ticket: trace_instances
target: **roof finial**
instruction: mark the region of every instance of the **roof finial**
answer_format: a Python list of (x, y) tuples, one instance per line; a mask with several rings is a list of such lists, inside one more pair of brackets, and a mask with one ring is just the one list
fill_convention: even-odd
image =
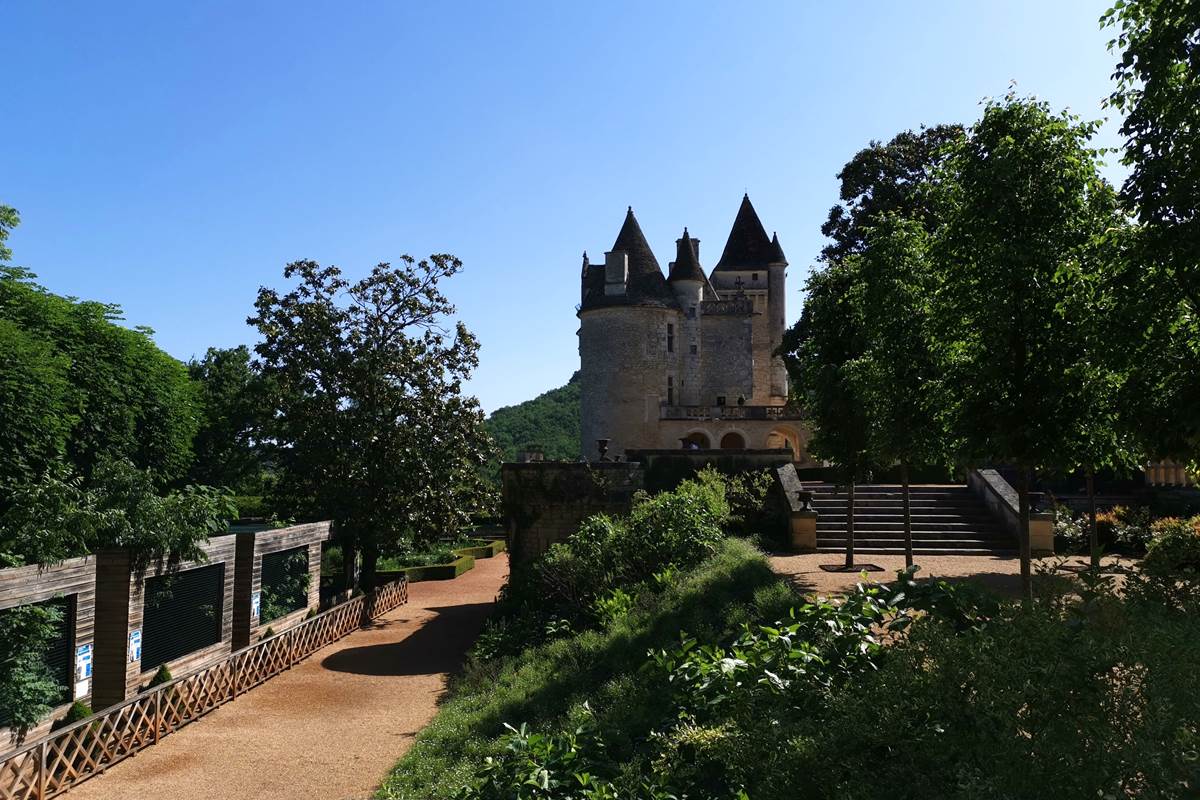
[(583, 265), (586, 267), (590, 264), (589, 258), (586, 249), (582, 256)]
[(686, 225), (683, 231), (683, 238), (690, 238), (687, 226)]

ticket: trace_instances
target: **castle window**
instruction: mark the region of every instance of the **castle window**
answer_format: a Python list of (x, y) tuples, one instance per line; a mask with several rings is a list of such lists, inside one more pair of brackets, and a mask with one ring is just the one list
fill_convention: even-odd
[(716, 401), (717, 406), (726, 406), (726, 396), (717, 396)]
[(694, 355), (695, 354), (697, 354), (698, 350), (698, 346), (695, 344), (691, 344), (690, 347), (690, 353)]
[(696, 317), (696, 306), (689, 306), (687, 313), (687, 318), (692, 319)]
[(672, 353), (674, 352), (674, 328), (673, 324), (667, 324), (667, 352)]
[(758, 273), (752, 273), (752, 282), (757, 282), (758, 280)]
[(673, 377), (668, 376), (667, 381), (667, 406), (674, 406), (674, 394)]

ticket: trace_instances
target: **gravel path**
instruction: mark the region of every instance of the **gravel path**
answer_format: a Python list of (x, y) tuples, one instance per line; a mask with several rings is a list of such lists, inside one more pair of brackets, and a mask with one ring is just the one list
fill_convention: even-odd
[(261, 800), (308, 798), (335, 800), (368, 797), (397, 759), (407, 750), (417, 732), (434, 716), (449, 673), (455, 670), (474, 640), (507, 574), (507, 556), (477, 560), (475, 569), (453, 580), (412, 583), (409, 603), (376, 620), (375, 625), (333, 643), (295, 667), (71, 791), (68, 800), (215, 800), (222, 797)]
[[(1020, 560), (1015, 556), (978, 556), (944, 555), (915, 557), (915, 564), (919, 566), (917, 578), (972, 579), (1001, 593), (1016, 597), (1020, 597)], [(797, 555), (772, 555), (770, 560), (775, 571), (789, 578), (804, 594), (830, 594), (847, 591), (861, 580), (859, 572), (828, 572), (821, 566), (841, 566), (844, 562), (844, 553), (817, 553)], [(856, 564), (880, 566), (883, 570), (868, 572), (868, 581), (887, 582), (893, 579), (897, 571), (904, 568), (904, 557), (900, 555), (877, 555), (861, 554), (856, 556)], [(1088, 563), (1087, 557), (1072, 557), (1066, 560), (1067, 567), (1080, 568)], [(1126, 566), (1132, 563), (1130, 559), (1105, 556), (1102, 563), (1106, 566), (1118, 562)], [(1039, 564), (1053, 563), (1048, 559), (1035, 559), (1032, 567), (1036, 576)]]

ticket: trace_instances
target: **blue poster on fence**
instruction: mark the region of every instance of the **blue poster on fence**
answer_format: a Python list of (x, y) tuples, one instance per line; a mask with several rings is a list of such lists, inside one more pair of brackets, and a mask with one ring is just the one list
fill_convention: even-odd
[(129, 632), (129, 662), (137, 662), (141, 660), (142, 642), (142, 633), (140, 629), (135, 629)]

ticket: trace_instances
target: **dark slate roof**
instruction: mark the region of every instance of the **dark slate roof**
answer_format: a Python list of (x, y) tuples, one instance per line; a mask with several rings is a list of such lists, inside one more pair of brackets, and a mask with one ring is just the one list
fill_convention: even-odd
[(771, 259), (772, 263), (780, 263), (786, 265), (788, 264), (787, 260), (778, 238), (777, 233), (773, 233), (771, 244), (773, 252)]
[(584, 279), (583, 296), (580, 310), (618, 305), (647, 306), (677, 308), (678, 304), (644, 235), (630, 207), (611, 252), (625, 252), (628, 257), (628, 281), (625, 295), (605, 296), (605, 267), (603, 263), (590, 266)]
[(762, 224), (747, 195), (743, 198), (721, 257), (715, 268), (719, 270), (755, 269), (764, 268), (773, 261), (774, 250)]
[(694, 242), (685, 227), (682, 237), (677, 240), (677, 252), (676, 259), (671, 265), (668, 281), (691, 280), (706, 282), (707, 278), (700, 265)]

